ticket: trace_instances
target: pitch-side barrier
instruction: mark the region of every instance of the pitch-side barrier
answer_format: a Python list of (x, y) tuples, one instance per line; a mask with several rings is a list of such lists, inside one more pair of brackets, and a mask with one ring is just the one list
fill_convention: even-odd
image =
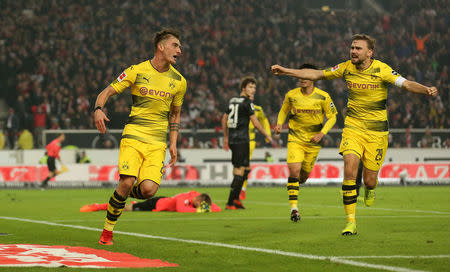
[[(162, 186), (228, 186), (232, 179), (232, 165), (228, 163), (211, 163), (189, 164), (182, 163), (172, 168), (167, 168), (163, 177)], [(406, 184), (410, 183), (427, 184), (450, 184), (450, 163), (444, 162), (440, 163), (385, 163), (379, 173), (379, 184)], [(51, 186), (77, 186), (92, 187), (114, 185), (119, 179), (118, 167), (114, 165), (80, 164), (67, 164), (68, 171), (59, 175), (50, 182)], [(48, 176), (47, 166), (37, 165), (19, 165), (15, 166), (0, 166), (0, 186), (4, 187), (23, 186), (33, 184), (38, 184)], [(284, 185), (289, 175), (287, 165), (280, 163), (254, 163), (248, 181), (252, 185)], [(341, 184), (343, 179), (343, 162), (325, 163), (319, 163), (314, 166), (307, 184), (312, 185), (324, 185)]]

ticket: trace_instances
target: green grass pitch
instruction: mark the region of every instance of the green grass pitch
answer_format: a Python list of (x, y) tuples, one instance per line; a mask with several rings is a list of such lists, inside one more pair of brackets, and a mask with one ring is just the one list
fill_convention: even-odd
[[(114, 230), (122, 232), (114, 235), (114, 245), (107, 247), (97, 244), (100, 232), (58, 225), (50, 225), (6, 219), (10, 217), (102, 229), (106, 211), (80, 214), (79, 209), (83, 204), (107, 202), (114, 189), (50, 189), (45, 191), (35, 190), (0, 190), (0, 232), (10, 234), (0, 237), (0, 244), (26, 243), (32, 244), (81, 246), (128, 253), (142, 258), (157, 259), (179, 264), (178, 268), (156, 268), (161, 271), (378, 271), (450, 271), (450, 186), (382, 187), (377, 188), (377, 198), (373, 207), (367, 208), (359, 200), (357, 210), (358, 236), (344, 237), (339, 234), (345, 223), (345, 219), (339, 187), (301, 187), (299, 198), (302, 221), (294, 224), (289, 219), (290, 212), (286, 187), (249, 187), (245, 203), (246, 209), (205, 214), (190, 214), (139, 212), (123, 213)], [(200, 192), (208, 192), (214, 201), (223, 208), (230, 188), (194, 188)], [(101, 271), (98, 269), (46, 268), (24, 268), (29, 271)], [(158, 194), (168, 196), (187, 191), (193, 188), (161, 188)], [(2, 267), (0, 271), (26, 271), (22, 268)], [(149, 271), (154, 269), (116, 269), (113, 271)], [(169, 241), (162, 238), (176, 238)], [(148, 237), (134, 236), (144, 234)]]

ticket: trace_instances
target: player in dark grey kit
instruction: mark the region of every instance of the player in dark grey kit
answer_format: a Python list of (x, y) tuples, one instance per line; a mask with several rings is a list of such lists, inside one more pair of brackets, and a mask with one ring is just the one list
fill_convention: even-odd
[(252, 121), (253, 125), (265, 136), (268, 141), (272, 141), (271, 136), (267, 134), (254, 113), (254, 106), (252, 102), (256, 89), (256, 80), (251, 77), (246, 77), (241, 80), (240, 89), (240, 97), (234, 97), (230, 100), (229, 105), (222, 118), (222, 125), (224, 136), (224, 142), (223, 147), (227, 152), (231, 147), (232, 155), (233, 173), (234, 177), (232, 183), (229, 197), (226, 208), (230, 210), (241, 209), (245, 209), (239, 199), (239, 195), (245, 178), (244, 173), (245, 168), (249, 166), (249, 135), (248, 130), (249, 122)]

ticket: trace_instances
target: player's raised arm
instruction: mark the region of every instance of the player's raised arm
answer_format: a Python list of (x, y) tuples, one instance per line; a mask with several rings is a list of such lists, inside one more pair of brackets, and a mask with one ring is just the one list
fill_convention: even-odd
[(284, 67), (277, 64), (271, 66), (271, 68), (272, 72), (276, 75), (285, 75), (309, 80), (316, 81), (324, 78), (324, 74), (322, 70), (308, 69), (293, 69)]
[(432, 86), (433, 87), (428, 87), (414, 81), (406, 80), (405, 80), (402, 85), (401, 87), (406, 90), (413, 93), (424, 94), (435, 97), (438, 95), (438, 91), (436, 87)]
[(95, 124), (97, 128), (100, 133), (105, 133), (106, 131), (105, 121), (110, 121), (106, 116), (103, 111), (102, 109), (106, 103), (110, 96), (117, 94), (115, 90), (112, 86), (108, 86), (98, 95), (96, 101), (94, 111), (94, 118)]

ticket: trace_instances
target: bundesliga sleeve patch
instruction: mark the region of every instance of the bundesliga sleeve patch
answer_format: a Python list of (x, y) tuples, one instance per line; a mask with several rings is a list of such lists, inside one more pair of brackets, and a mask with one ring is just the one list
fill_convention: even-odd
[(332, 73), (333, 72), (339, 69), (339, 65), (335, 65), (335, 66), (331, 68)]
[(124, 72), (118, 76), (117, 80), (118, 82), (122, 82), (127, 76), (128, 75)]

